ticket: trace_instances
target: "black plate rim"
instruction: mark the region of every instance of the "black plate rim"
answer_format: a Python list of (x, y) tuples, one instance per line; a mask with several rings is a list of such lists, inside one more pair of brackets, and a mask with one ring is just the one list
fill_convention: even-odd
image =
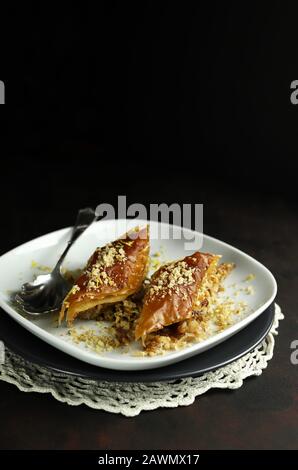
[[(16, 344), (3, 336), (0, 330), (0, 337), (9, 349), (27, 361), (32, 363), (49, 369), (61, 374), (67, 374), (74, 377), (83, 378), (91, 380), (114, 382), (122, 382), (131, 383), (173, 381), (189, 377), (197, 377), (207, 372), (223, 367), (240, 358), (254, 349), (264, 340), (271, 328), (274, 320), (275, 308), (273, 303), (265, 309), (254, 321), (228, 339), (211, 349), (224, 349), (228, 342), (242, 334), (249, 326), (253, 329), (253, 325), (267, 312), (269, 320), (266, 324), (266, 326), (261, 335), (255, 334), (256, 340), (251, 340), (249, 345), (240, 352), (233, 355), (221, 362), (201, 368), (196, 372), (194, 371), (190, 373), (187, 369), (184, 372), (180, 370), (179, 375), (166, 376), (167, 368), (172, 367), (174, 364), (171, 365), (142, 371), (119, 371), (101, 368), (94, 366), (97, 371), (99, 368), (99, 374), (93, 374), (89, 372), (84, 373), (83, 368), (91, 365), (70, 356), (70, 358), (78, 362), (82, 369), (80, 372), (59, 367), (53, 364), (45, 358), (41, 359), (38, 354), (32, 354), (31, 351), (25, 351)], [(37, 346), (37, 350), (39, 341), (57, 351), (54, 347), (49, 345), (39, 338), (35, 337), (31, 332), (24, 330), (28, 334), (38, 341)], [(187, 359), (180, 361), (175, 364), (183, 364), (190, 360), (208, 353), (209, 349), (207, 351)], [(9, 318), (12, 322), (22, 328), (10, 316)], [(108, 378), (109, 373), (118, 377), (114, 377)], [(98, 377), (102, 373), (107, 377)], [(150, 374), (154, 376), (155, 373), (156, 378), (150, 378)], [(65, 354), (60, 351), (61, 354)]]

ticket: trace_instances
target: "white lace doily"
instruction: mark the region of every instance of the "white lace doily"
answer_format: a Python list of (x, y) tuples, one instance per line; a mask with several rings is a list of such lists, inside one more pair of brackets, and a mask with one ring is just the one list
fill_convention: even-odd
[(120, 414), (129, 417), (137, 416), (142, 410), (151, 410), (161, 407), (169, 407), (186, 406), (192, 404), (196, 397), (206, 392), (211, 388), (234, 389), (241, 387), (245, 378), (260, 375), (267, 366), (268, 362), (272, 357), (275, 343), (274, 338), (277, 333), (279, 322), (285, 317), (276, 303), (274, 323), (269, 333), (262, 343), (251, 352), (230, 364), (214, 371), (208, 372), (198, 378), (189, 378), (166, 382), (150, 383), (116, 383), (95, 381), (55, 372), (49, 369), (30, 363), (8, 350), (5, 351), (5, 363), (0, 365), (0, 379), (16, 385), (21, 391), (30, 392), (51, 393), (53, 397), (62, 402), (72, 405), (84, 404), (92, 408)]

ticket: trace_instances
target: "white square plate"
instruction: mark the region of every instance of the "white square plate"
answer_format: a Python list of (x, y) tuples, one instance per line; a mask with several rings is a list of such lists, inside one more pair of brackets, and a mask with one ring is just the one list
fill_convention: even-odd
[[(236, 320), (231, 326), (220, 332), (214, 334), (201, 342), (193, 343), (183, 349), (171, 351), (163, 355), (151, 357), (138, 357), (133, 353), (139, 347), (136, 343), (128, 351), (118, 350), (102, 353), (98, 353), (89, 349), (83, 344), (76, 344), (68, 333), (67, 326), (56, 327), (51, 314), (43, 317), (30, 317), (22, 315), (11, 302), (11, 293), (19, 289), (24, 282), (32, 280), (38, 272), (32, 266), (54, 266), (70, 235), (70, 228), (64, 229), (47, 234), (24, 244), (14, 249), (0, 257), (0, 305), (12, 318), (32, 333), (51, 345), (68, 354), (88, 363), (102, 367), (120, 370), (142, 370), (160, 367), (177, 362), (204, 351), (220, 343), (239, 331), (260, 315), (273, 301), (276, 295), (277, 288), (275, 279), (268, 269), (251, 257), (239, 250), (225, 243), (208, 236), (175, 226), (170, 226), (156, 222), (150, 222), (150, 231), (154, 233), (169, 228), (170, 239), (151, 239), (151, 253), (162, 250), (162, 261), (181, 259), (195, 250), (185, 251), (185, 238), (180, 234), (193, 235), (197, 241), (197, 250), (222, 255), (222, 261), (235, 263), (236, 267), (225, 282), (227, 295), (235, 295), (235, 286), (237, 286), (237, 301), (245, 301), (248, 305), (245, 313)], [(95, 248), (114, 240), (116, 229), (118, 233), (125, 233), (128, 224), (131, 228), (137, 225), (144, 226), (146, 221), (107, 220), (94, 223), (78, 240), (69, 252), (64, 267), (69, 270), (74, 270), (83, 267)], [(98, 328), (98, 323), (91, 321), (77, 321), (78, 327)], [(254, 291), (253, 295), (248, 295), (246, 278), (250, 273), (256, 277), (250, 284)]]

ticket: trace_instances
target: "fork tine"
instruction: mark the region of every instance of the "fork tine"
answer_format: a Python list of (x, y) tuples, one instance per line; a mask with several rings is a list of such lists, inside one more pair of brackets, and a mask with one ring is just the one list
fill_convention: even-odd
[(38, 285), (33, 285), (32, 283), (26, 282), (28, 283), (24, 283), (21, 287), (21, 291), (26, 293), (27, 292), (31, 292), (35, 290), (40, 288), (42, 284)]
[(41, 295), (37, 295), (33, 297), (27, 298), (29, 297), (22, 297), (22, 295), (16, 294), (15, 299), (23, 308), (27, 308), (32, 307), (29, 309), (34, 309), (38, 308), (43, 305), (44, 301), (44, 297)]
[(24, 305), (25, 301), (21, 296), (19, 293), (17, 294), (16, 294), (14, 298), (15, 298), (16, 302), (22, 305)]

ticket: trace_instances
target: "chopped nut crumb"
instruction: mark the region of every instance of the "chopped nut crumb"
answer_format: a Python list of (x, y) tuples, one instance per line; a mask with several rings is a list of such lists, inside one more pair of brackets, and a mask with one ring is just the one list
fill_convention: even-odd
[(126, 260), (126, 256), (125, 249), (122, 247), (128, 242), (124, 242), (120, 240), (116, 244), (109, 243), (109, 244), (96, 250), (96, 261), (91, 267), (86, 269), (86, 273), (88, 277), (87, 290), (94, 290), (100, 287), (100, 285), (112, 286), (116, 285), (115, 281), (109, 276), (107, 272), (107, 268), (111, 268), (113, 266), (117, 263), (122, 263)]
[[(202, 283), (196, 306), (191, 318), (170, 326), (147, 336), (143, 350), (135, 352), (120, 350), (138, 356), (152, 356), (166, 353), (171, 350), (176, 350), (185, 347), (191, 343), (201, 341), (212, 335), (225, 329), (234, 322), (236, 317), (244, 313), (247, 309), (247, 304), (243, 302), (237, 302), (230, 297), (217, 294), (222, 291), (221, 286), (222, 281), (229, 273), (234, 265), (226, 263), (218, 266), (208, 277), (206, 281)], [(107, 306), (94, 312), (97, 322), (106, 321), (110, 323), (109, 327), (97, 331), (90, 329), (78, 332), (74, 327), (70, 331), (70, 335), (75, 342), (82, 342), (89, 348), (99, 353), (130, 345), (134, 340), (134, 334), (136, 322), (140, 314), (141, 302), (137, 303), (130, 299)], [(166, 270), (161, 282), (150, 287), (156, 293), (166, 285), (170, 285), (173, 280), (177, 281), (172, 289), (178, 289), (180, 277), (185, 282), (191, 282), (192, 272), (185, 274), (186, 266), (179, 264), (177, 272), (172, 269)]]
[(71, 293), (74, 294), (79, 291), (80, 291), (80, 287), (78, 285), (74, 285), (72, 288)]
[(257, 277), (253, 274), (249, 274), (245, 279), (245, 281), (251, 281), (255, 279)]
[(251, 286), (246, 287), (244, 290), (244, 292), (248, 295), (252, 295), (254, 294), (254, 290), (253, 286), (249, 285)]
[(172, 289), (177, 292), (178, 291), (174, 289), (178, 286), (184, 285), (186, 286), (192, 284), (194, 280), (193, 274), (195, 270), (191, 267), (189, 267), (185, 261), (181, 261), (177, 262), (169, 263), (164, 266), (164, 271), (160, 274), (156, 280), (153, 279), (150, 289), (149, 289), (147, 301), (158, 293), (162, 295), (162, 294), (167, 292)]

